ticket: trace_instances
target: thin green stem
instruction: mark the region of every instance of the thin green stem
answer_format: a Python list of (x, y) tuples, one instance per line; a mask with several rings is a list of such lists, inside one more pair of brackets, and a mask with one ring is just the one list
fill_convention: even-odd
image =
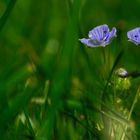
[[(138, 99), (140, 92), (140, 86), (139, 86), (134, 99), (129, 112), (127, 120), (129, 121), (131, 118), (132, 113), (134, 109), (136, 103)], [(124, 140), (128, 126), (126, 125), (125, 124), (125, 128), (121, 138), (121, 140)]]
[(105, 65), (106, 63), (106, 55), (105, 48), (102, 48), (103, 55), (104, 63)]
[[(120, 60), (124, 52), (123, 49), (118, 55), (116, 58), (116, 59), (109, 74), (108, 78), (105, 84), (102, 95), (102, 102), (106, 104), (106, 102), (107, 102), (109, 97), (106, 92), (107, 92), (107, 90), (108, 84), (112, 76), (114, 70), (116, 66)], [(105, 129), (106, 127), (105, 132), (106, 133), (105, 136), (106, 138), (106, 134), (109, 132), (107, 132), (108, 130), (108, 126), (107, 117), (106, 117), (103, 115), (102, 115), (104, 126)], [(102, 105), (104, 104), (101, 105), (101, 110), (106, 112), (106, 108)]]
[(108, 77), (107, 81), (103, 90), (102, 100), (103, 102), (106, 98), (105, 96), (106, 94), (106, 90), (108, 86), (108, 84), (110, 80), (114, 70), (116, 66), (120, 60), (124, 52), (123, 49), (118, 55), (114, 63), (114, 65), (113, 65)]
[(128, 117), (128, 120), (130, 120), (131, 116), (133, 111), (138, 98), (140, 93), (140, 86), (139, 86), (136, 94), (131, 107), (130, 110)]

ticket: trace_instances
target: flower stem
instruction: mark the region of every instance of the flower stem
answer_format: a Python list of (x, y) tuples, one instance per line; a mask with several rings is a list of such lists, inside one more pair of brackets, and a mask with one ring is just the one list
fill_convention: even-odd
[[(127, 120), (129, 121), (131, 118), (132, 113), (134, 109), (136, 103), (140, 94), (140, 86), (139, 86), (134, 99), (129, 112)], [(128, 126), (126, 125), (125, 124), (125, 128), (121, 138), (121, 140), (124, 140), (126, 131), (127, 131)]]

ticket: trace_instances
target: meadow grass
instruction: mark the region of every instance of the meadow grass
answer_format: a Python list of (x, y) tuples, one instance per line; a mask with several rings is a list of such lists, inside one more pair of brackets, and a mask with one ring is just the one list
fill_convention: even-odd
[[(140, 110), (139, 106), (140, 102), (139, 97), (140, 93), (139, 74), (139, 47), (134, 44), (128, 42), (126, 36), (126, 32), (132, 28), (139, 26), (138, 14), (140, 2), (131, 3), (127, 1), (120, 2), (119, 0), (114, 1), (96, 0), (92, 1), (88, 0), (39, 0), (33, 0), (29, 1), (19, 0), (1, 0), (0, 5), (1, 9), (0, 14), (0, 79), (0, 139), (3, 140), (90, 140), (140, 140)], [(104, 23), (109, 24), (109, 26), (117, 28), (117, 37), (106, 47), (89, 48), (81, 43), (78, 39), (86, 36), (89, 30), (96, 26)], [(124, 68), (129, 72), (129, 77), (120, 77), (115, 73), (120, 68)], [(133, 9), (134, 16), (129, 9), (130, 4)]]

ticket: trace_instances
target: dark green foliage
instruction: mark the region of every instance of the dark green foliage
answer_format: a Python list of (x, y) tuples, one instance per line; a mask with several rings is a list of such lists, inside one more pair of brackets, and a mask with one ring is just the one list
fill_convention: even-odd
[[(0, 0), (0, 139), (3, 140), (130, 140), (140, 140), (140, 101), (139, 97), (140, 93), (140, 77), (139, 79), (140, 67), (139, 59), (140, 57), (140, 47), (127, 41), (126, 32), (131, 29), (140, 26), (139, 19), (140, 7), (140, 1), (100, 0), (34, 0)], [(79, 38), (87, 37), (88, 31), (94, 27), (106, 23), (111, 28), (115, 26), (117, 29), (117, 36), (112, 43), (104, 48), (88, 48), (79, 42)], [(115, 73), (116, 69), (123, 67), (129, 72), (128, 77), (118, 77)]]

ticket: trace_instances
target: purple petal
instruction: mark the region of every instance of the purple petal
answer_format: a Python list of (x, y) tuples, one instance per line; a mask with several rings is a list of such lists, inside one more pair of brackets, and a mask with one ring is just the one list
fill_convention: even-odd
[(103, 25), (101, 25), (94, 28), (90, 31), (88, 35), (90, 39), (101, 41), (103, 40), (104, 36), (106, 36), (106, 32), (107, 34), (109, 31), (109, 29), (107, 25), (105, 24)]
[(116, 33), (117, 31), (115, 27), (113, 27), (111, 32), (109, 32), (108, 37), (107, 35), (104, 39), (105, 42), (106, 40), (106, 45), (107, 45), (111, 42), (114, 37), (116, 37)]
[(96, 47), (100, 46), (100, 42), (99, 42), (95, 40), (83, 38), (81, 39), (79, 39), (81, 43), (82, 43), (90, 47)]
[(124, 68), (120, 68), (116, 70), (115, 73), (116, 74), (120, 77), (123, 77), (121, 78), (126, 77), (130, 74), (124, 69)]
[(111, 32), (109, 34), (108, 39), (112, 39), (112, 38), (116, 37), (116, 31), (117, 31), (115, 27), (113, 27)]
[(138, 45), (140, 44), (140, 28), (138, 28), (140, 27), (136, 28), (127, 32), (127, 37), (130, 39), (127, 41), (130, 41), (135, 44)]

